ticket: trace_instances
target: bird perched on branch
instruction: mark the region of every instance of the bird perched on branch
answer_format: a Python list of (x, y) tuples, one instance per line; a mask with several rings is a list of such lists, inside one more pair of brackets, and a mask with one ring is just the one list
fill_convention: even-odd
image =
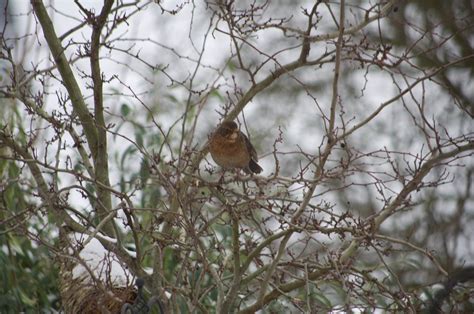
[(238, 168), (243, 169), (247, 174), (260, 173), (263, 169), (257, 164), (258, 157), (255, 149), (246, 135), (239, 130), (237, 124), (232, 121), (226, 121), (219, 125), (211, 136), (209, 144), (210, 153), (214, 161), (220, 166), (226, 169), (231, 169)]

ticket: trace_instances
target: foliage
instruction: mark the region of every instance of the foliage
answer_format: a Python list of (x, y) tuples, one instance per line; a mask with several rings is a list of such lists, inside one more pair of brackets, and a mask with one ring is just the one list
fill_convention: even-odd
[[(53, 241), (54, 228), (48, 227), (45, 223), (49, 219), (41, 214), (35, 214), (31, 211), (35, 208), (28, 196), (32, 194), (31, 183), (31, 176), (23, 176), (24, 168), (19, 166), (13, 159), (0, 159), (1, 188), (0, 195), (1, 199), (0, 212), (0, 248), (0, 280), (1, 284), (0, 293), (0, 312), (5, 313), (25, 311), (40, 311), (58, 308), (59, 302), (58, 288), (56, 282), (57, 270), (54, 266), (53, 257), (48, 247), (42, 245), (42, 240)], [(10, 102), (4, 101), (2, 110), (10, 125), (19, 125), (20, 114), (16, 108), (12, 108)], [(5, 147), (1, 148), (2, 156), (11, 156), (11, 151)], [(25, 142), (24, 131), (20, 130), (17, 140), (19, 142)], [(5, 124), (0, 127), (5, 128)]]
[[(474, 16), (457, 11), (468, 2), (457, 0), (458, 6), (448, 6), (446, 2), (352, 1), (315, 1), (303, 4), (257, 1), (178, 2), (176, 6), (160, 1), (105, 1), (99, 4), (74, 2), (75, 14), (58, 2), (48, 6), (40, 0), (35, 0), (20, 14), (12, 14), (5, 23), (5, 29), (26, 19), (33, 24), (2, 37), (2, 74), (0, 92), (7, 107), (0, 122), (1, 229), (3, 292), (0, 310), (10, 308), (20, 311), (58, 308), (59, 293), (74, 295), (78, 278), (73, 276), (74, 265), (88, 266), (79, 253), (93, 237), (136, 277), (144, 278), (147, 296), (158, 296), (168, 312), (320, 312), (382, 309), (391, 312), (419, 312), (437, 298), (435, 283), (440, 283), (472, 260), (472, 248), (462, 242), (472, 236), (470, 225), (474, 217), (472, 188), (474, 140), (471, 81), (474, 56), (468, 45)], [(207, 156), (207, 137), (214, 127), (222, 120), (236, 120), (255, 145), (265, 171), (262, 175), (245, 176), (237, 171), (220, 172)], [(440, 303), (444, 310), (472, 310), (470, 280), (458, 280)], [(120, 290), (110, 282), (102, 282), (89, 270), (94, 296)], [(71, 242), (70, 233), (84, 234), (84, 242)], [(62, 301), (66, 313), (71, 303)]]

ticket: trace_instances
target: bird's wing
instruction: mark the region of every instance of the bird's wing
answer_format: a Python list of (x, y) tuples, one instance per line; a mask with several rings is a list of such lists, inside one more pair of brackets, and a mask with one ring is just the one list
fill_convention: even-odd
[(243, 138), (245, 142), (247, 150), (249, 153), (251, 157), (254, 161), (258, 161), (258, 158), (257, 153), (255, 149), (248, 138), (244, 133), (240, 132), (240, 134)]

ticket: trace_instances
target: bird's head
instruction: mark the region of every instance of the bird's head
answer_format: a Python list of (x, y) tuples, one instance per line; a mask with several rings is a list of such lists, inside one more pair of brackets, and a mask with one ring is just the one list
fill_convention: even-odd
[(238, 126), (235, 122), (231, 121), (225, 121), (218, 127), (217, 131), (220, 135), (229, 139), (234, 140), (238, 137)]

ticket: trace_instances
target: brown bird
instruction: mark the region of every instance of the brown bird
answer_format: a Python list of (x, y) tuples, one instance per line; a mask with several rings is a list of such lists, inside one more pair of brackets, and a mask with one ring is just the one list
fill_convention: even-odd
[(260, 173), (263, 169), (257, 164), (258, 157), (255, 149), (246, 135), (239, 130), (237, 124), (232, 121), (226, 121), (219, 125), (218, 127), (211, 136), (209, 144), (210, 153), (214, 161), (220, 166), (226, 169), (241, 168), (248, 174), (255, 173)]

